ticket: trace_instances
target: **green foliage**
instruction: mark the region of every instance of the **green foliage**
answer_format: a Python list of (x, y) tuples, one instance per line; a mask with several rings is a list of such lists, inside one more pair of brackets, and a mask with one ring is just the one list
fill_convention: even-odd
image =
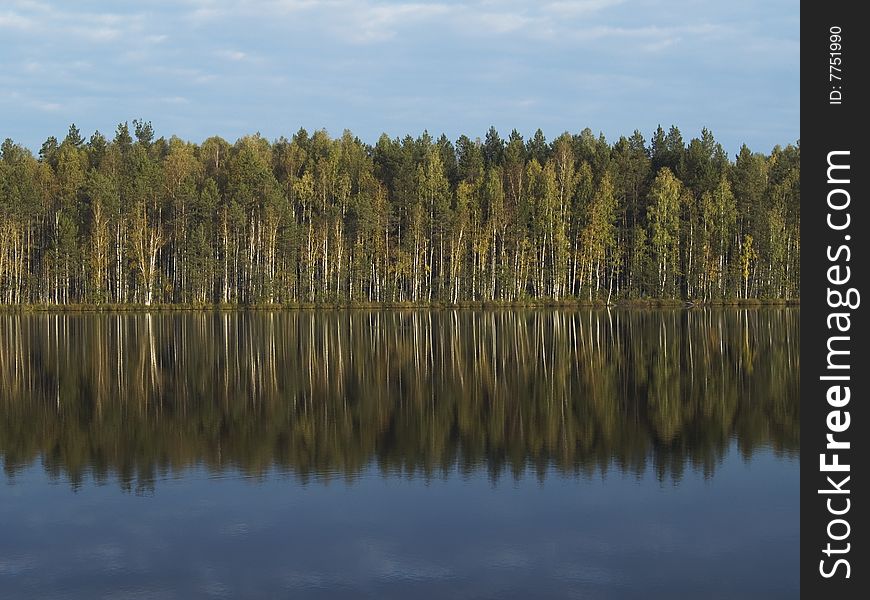
[(61, 143), (51, 136), (36, 156), (7, 139), (0, 151), (0, 304), (158, 303), (433, 302), (659, 298), (701, 300), (740, 298), (796, 298), (799, 293), (799, 146), (776, 147), (769, 157), (743, 147), (733, 165), (707, 129), (686, 145), (678, 128), (657, 129), (648, 147), (639, 131), (611, 145), (587, 128), (575, 135), (564, 133), (549, 143), (539, 129), (527, 142), (514, 130), (506, 140), (492, 127), (483, 140), (462, 136), (453, 144), (444, 135), (380, 139), (370, 147), (346, 131), (336, 140), (320, 129), (271, 142), (256, 134), (233, 143), (214, 136), (197, 145), (177, 138), (157, 138), (149, 121), (119, 124), (111, 142), (96, 131), (87, 142), (73, 124)]
[(667, 167), (663, 167), (654, 181), (650, 191), (649, 216), (652, 250), (657, 262), (658, 296), (665, 298), (673, 298), (676, 290), (674, 284), (676, 279), (679, 251), (680, 202), (682, 194), (682, 185)]

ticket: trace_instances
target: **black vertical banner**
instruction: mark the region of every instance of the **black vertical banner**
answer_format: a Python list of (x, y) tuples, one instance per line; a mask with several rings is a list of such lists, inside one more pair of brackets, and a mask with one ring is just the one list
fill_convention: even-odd
[(868, 489), (867, 455), (870, 451), (870, 415), (863, 405), (868, 401), (870, 366), (863, 348), (868, 342), (867, 314), (870, 290), (866, 285), (870, 263), (867, 240), (870, 235), (870, 213), (867, 209), (870, 166), (866, 133), (870, 110), (866, 81), (870, 57), (867, 26), (859, 14), (864, 7), (861, 3), (813, 1), (801, 4), (801, 501), (801, 591), (805, 598), (864, 598), (870, 588), (870, 564), (867, 559), (870, 536), (865, 529), (868, 497), (857, 490)]

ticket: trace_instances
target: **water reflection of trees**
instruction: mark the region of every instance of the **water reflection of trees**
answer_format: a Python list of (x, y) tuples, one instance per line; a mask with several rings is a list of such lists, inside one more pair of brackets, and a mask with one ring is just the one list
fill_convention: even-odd
[(640, 473), (652, 467), (660, 476), (678, 479), (687, 466), (711, 473), (734, 438), (746, 456), (762, 445), (790, 454), (799, 448), (799, 346), (797, 309), (644, 311), (372, 311), (0, 316), (0, 456), (9, 475), (40, 458), (48, 472), (69, 477), (75, 484), (88, 475), (100, 480), (117, 475), (125, 486), (147, 484), (160, 473), (200, 464), (217, 471), (232, 467), (256, 475), (275, 469), (288, 470), (305, 479), (328, 472), (351, 476), (374, 462), (385, 472), (436, 475), (445, 470), (473, 471), (485, 467), (493, 477), (530, 470), (591, 474), (612, 469)]

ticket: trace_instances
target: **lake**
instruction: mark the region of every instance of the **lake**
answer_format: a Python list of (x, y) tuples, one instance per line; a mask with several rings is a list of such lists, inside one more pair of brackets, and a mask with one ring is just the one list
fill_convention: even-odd
[(715, 309), (357, 310), (84, 314), (0, 314), (0, 455), (5, 475), (0, 494), (0, 595), (4, 598), (188, 598), (193, 597), (434, 598), (793, 598), (799, 593), (799, 308)]

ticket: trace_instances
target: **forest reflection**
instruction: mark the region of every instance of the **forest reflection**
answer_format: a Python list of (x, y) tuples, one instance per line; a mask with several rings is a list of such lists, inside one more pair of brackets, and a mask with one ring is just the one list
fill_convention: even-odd
[(149, 489), (162, 476), (198, 465), (213, 473), (236, 471), (255, 476), (286, 472), (304, 480), (341, 477), (351, 479), (372, 466), (385, 474), (436, 477), (448, 472), (487, 473), (490, 478), (536, 474), (594, 475), (612, 470), (641, 474), (652, 468), (659, 478), (678, 481), (687, 467), (711, 474), (734, 441), (747, 458), (761, 446), (795, 457), (799, 449), (799, 308), (759, 309), (638, 310), (523, 310), (207, 312), (132, 314), (0, 315), (0, 459), (9, 478), (38, 461), (50, 474), (79, 486), (90, 477), (99, 482), (116, 478), (125, 489)]

